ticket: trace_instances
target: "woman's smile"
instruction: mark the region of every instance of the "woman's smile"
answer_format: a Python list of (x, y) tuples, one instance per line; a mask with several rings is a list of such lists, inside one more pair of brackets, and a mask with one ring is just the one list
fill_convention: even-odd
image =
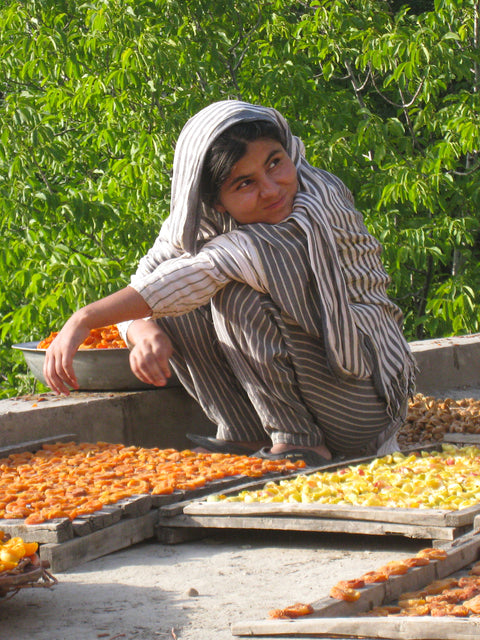
[(264, 223), (274, 224), (282, 221), (291, 214), (294, 198), (298, 189), (296, 168), (284, 148), (278, 141), (268, 138), (261, 138), (248, 144), (246, 153), (234, 166), (229, 176), (220, 189), (219, 198), (216, 208), (221, 212), (228, 212), (239, 224)]

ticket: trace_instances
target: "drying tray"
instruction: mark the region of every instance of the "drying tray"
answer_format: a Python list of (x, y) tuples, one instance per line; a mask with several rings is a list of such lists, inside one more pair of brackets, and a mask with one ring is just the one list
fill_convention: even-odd
[(395, 640), (477, 640), (480, 636), (480, 618), (430, 617), (362, 617), (374, 607), (395, 602), (402, 593), (423, 588), (434, 580), (445, 578), (462, 570), (478, 560), (480, 555), (480, 534), (471, 532), (455, 542), (447, 552), (447, 558), (442, 560), (431, 560), (428, 565), (411, 569), (405, 574), (392, 577), (386, 582), (370, 585), (362, 589), (360, 598), (354, 602), (347, 602), (326, 597), (312, 603), (313, 613), (305, 617), (294, 619), (269, 619), (237, 622), (232, 625), (232, 635), (237, 636), (259, 637), (310, 638), (379, 638)]
[[(60, 572), (83, 563), (151, 538), (162, 539), (158, 527), (159, 507), (188, 502), (215, 493), (222, 492), (234, 487), (240, 490), (251, 485), (251, 478), (239, 475), (209, 482), (205, 486), (192, 490), (176, 490), (172, 494), (162, 495), (141, 494), (126, 498), (93, 513), (72, 519), (66, 518), (52, 519), (39, 524), (26, 524), (22, 518), (8, 519), (0, 519), (0, 529), (11, 536), (20, 536), (26, 542), (39, 542), (39, 553), (41, 560), (47, 562), (53, 571)], [(45, 444), (76, 440), (76, 434), (66, 434), (27, 442), (0, 449), (0, 457), (25, 451), (37, 451)], [(291, 476), (280, 472), (264, 474), (263, 480), (268, 481)]]
[[(202, 528), (262, 529), (384, 535), (403, 535), (408, 537), (451, 542), (471, 530), (476, 516), (480, 514), (480, 504), (456, 511), (440, 509), (419, 509), (356, 506), (352, 505), (301, 503), (218, 502), (201, 499), (162, 507), (159, 511), (159, 525), (167, 527)], [(372, 461), (376, 455), (310, 469), (300, 474), (296, 472), (284, 477), (289, 478), (301, 475), (308, 475), (321, 471), (329, 471)], [(411, 448), (403, 453), (439, 450), (439, 446)], [(253, 490), (262, 488), (265, 483), (263, 479), (250, 484), (247, 488)], [(238, 494), (238, 487), (220, 493), (227, 496)]]

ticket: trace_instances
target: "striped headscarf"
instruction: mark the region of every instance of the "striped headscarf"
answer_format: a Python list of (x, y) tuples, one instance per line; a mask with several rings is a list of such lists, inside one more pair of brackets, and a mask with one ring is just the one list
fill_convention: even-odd
[(238, 225), (228, 214), (220, 214), (215, 209), (204, 204), (200, 198), (200, 184), (203, 165), (206, 154), (214, 140), (229, 127), (242, 121), (265, 120), (273, 123), (279, 128), (287, 151), (297, 167), (303, 154), (303, 145), (299, 139), (292, 136), (289, 126), (279, 112), (273, 109), (233, 100), (226, 100), (209, 105), (188, 120), (180, 134), (176, 145), (173, 168), (170, 215), (162, 226), (161, 237), (173, 245), (177, 250), (194, 254), (199, 250), (206, 240), (231, 230)]
[(221, 214), (201, 201), (199, 188), (205, 156), (214, 139), (232, 125), (245, 120), (266, 120), (275, 124), (280, 131), (287, 152), (297, 168), (299, 190), (294, 201), (293, 212), (306, 234), (311, 265), (317, 281), (323, 320), (322, 332), (332, 372), (341, 377), (366, 378), (372, 374), (380, 396), (385, 398), (393, 419), (397, 418), (401, 406), (413, 388), (415, 365), (402, 331), (403, 316), (400, 310), (385, 294), (389, 280), (381, 261), (382, 245), (368, 232), (361, 215), (355, 208), (351, 193), (339, 179), (326, 171), (312, 167), (305, 158), (303, 142), (292, 134), (286, 120), (274, 109), (231, 100), (210, 104), (187, 122), (178, 139), (173, 168), (171, 211), (161, 230), (159, 239), (165, 250), (165, 258), (186, 253), (195, 254), (210, 240), (220, 241), (224, 233), (227, 244), (229, 232), (241, 228), (227, 213)]

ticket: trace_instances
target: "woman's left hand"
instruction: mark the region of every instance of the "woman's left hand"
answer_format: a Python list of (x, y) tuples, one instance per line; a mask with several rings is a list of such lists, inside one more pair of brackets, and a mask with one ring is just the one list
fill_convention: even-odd
[(173, 353), (173, 348), (170, 339), (154, 320), (139, 320), (131, 324), (128, 331), (128, 340), (134, 345), (131, 350), (130, 355), (130, 364), (132, 371), (139, 379), (148, 384), (159, 386), (165, 386), (171, 374), (169, 360)]

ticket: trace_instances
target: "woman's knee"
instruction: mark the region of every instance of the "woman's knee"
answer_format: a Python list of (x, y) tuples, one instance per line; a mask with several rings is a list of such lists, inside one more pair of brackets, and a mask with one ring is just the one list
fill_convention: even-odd
[(264, 295), (245, 284), (240, 282), (230, 282), (215, 295), (211, 302), (212, 312), (212, 316), (219, 315), (231, 319), (238, 318), (247, 313), (249, 309), (259, 304)]

